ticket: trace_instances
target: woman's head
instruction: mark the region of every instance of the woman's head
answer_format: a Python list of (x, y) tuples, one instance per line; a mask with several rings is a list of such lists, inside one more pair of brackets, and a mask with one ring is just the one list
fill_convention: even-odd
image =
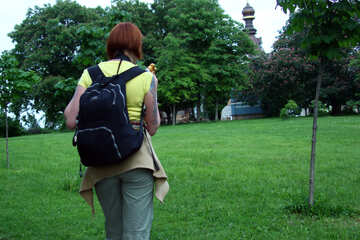
[(137, 26), (129, 22), (123, 22), (116, 25), (111, 31), (109, 37), (107, 41), (107, 53), (108, 59), (113, 59), (117, 57), (117, 54), (126, 52), (132, 55), (138, 59), (142, 59), (142, 36), (141, 32)]

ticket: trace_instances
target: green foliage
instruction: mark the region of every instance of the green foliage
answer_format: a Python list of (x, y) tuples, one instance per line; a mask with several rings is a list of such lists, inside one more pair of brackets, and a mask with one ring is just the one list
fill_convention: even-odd
[(76, 36), (80, 39), (82, 39), (81, 43), (80, 41), (79, 51), (74, 57), (73, 64), (77, 67), (79, 71), (82, 71), (84, 67), (88, 67), (105, 60), (106, 58), (105, 53), (105, 37), (108, 33), (107, 31), (108, 29), (104, 27), (93, 25), (83, 25), (78, 27), (76, 32)]
[(289, 100), (287, 104), (286, 103), (285, 108), (289, 110), (289, 114), (293, 116), (296, 115), (300, 114), (299, 113), (299, 108), (295, 101), (293, 100)]
[[(360, 100), (360, 52), (358, 47), (357, 50), (353, 52), (355, 53), (350, 57), (349, 71), (353, 74), (354, 82), (355, 85), (357, 90), (354, 91), (356, 91), (355, 95), (352, 100), (355, 101), (355, 102)], [(358, 113), (360, 112), (358, 106)]]
[(280, 118), (285, 119), (291, 118), (290, 117), (287, 109), (283, 108), (282, 108), (280, 112)]
[(71, 99), (75, 88), (77, 84), (77, 80), (73, 77), (65, 78), (61, 76), (49, 76), (44, 78), (39, 82), (34, 90), (34, 96), (35, 104), (38, 108), (43, 110), (46, 114), (46, 118), (45, 125), (50, 128), (60, 127), (64, 124), (62, 111), (65, 109), (67, 102), (63, 99), (67, 100)]
[[(274, 52), (267, 58), (258, 57), (251, 59), (250, 87), (246, 92), (251, 95), (255, 95), (262, 99), (263, 108), (269, 115), (276, 116), (289, 98), (295, 100), (301, 108), (309, 108), (311, 101), (314, 97), (315, 80), (318, 73), (319, 62), (312, 60), (307, 57), (306, 52), (301, 48), (300, 41), (304, 35), (304, 31), (288, 35), (282, 32), (274, 45)], [(341, 112), (341, 106), (351, 99), (357, 99), (356, 93), (360, 91), (360, 81), (357, 80), (356, 75), (359, 71), (360, 67), (356, 62), (356, 51), (350, 51), (342, 50), (343, 57), (338, 59), (328, 60), (323, 60), (324, 70), (322, 77), (322, 88), (320, 94), (320, 98), (325, 104), (333, 106), (332, 110), (332, 114), (337, 114)], [(289, 26), (288, 25), (284, 27), (285, 31)]]
[[(83, 69), (94, 63), (104, 59), (105, 32), (108, 30), (103, 27), (102, 18), (105, 12), (100, 8), (92, 9), (81, 6), (74, 1), (66, 0), (59, 0), (53, 5), (47, 4), (42, 7), (36, 6), (32, 9), (28, 10), (25, 20), (20, 24), (15, 26), (15, 29), (9, 35), (15, 43), (15, 47), (14, 51), (22, 69), (26, 72), (34, 71), (43, 78), (35, 87), (32, 95), (26, 94), (24, 95), (35, 100), (34, 109), (45, 111), (47, 126), (52, 127), (58, 126), (62, 121), (60, 116), (66, 104), (71, 98), (75, 80), (79, 78)], [(66, 84), (61, 86), (60, 82)]]
[(145, 3), (138, 0), (113, 0), (111, 9), (109, 9), (107, 15), (111, 22), (107, 23), (109, 28), (111, 28), (120, 22), (131, 22), (138, 26), (141, 31), (145, 37), (156, 29), (156, 25), (154, 21), (154, 16), (152, 11), (148, 4)]
[(358, 51), (355, 51), (353, 56), (352, 56), (350, 61), (350, 65), (352, 72), (354, 72), (356, 79), (357, 83), (360, 84), (360, 51), (358, 48)]
[(23, 116), (21, 120), (22, 120), (23, 123), (24, 121), (25, 127), (27, 127), (29, 129), (40, 129), (40, 127), (38, 121), (35, 116), (34, 114), (28, 114), (24, 116)]
[[(8, 120), (8, 136), (11, 137), (23, 135), (25, 131), (24, 130), (21, 126), (20, 121), (12, 118), (8, 117), (7, 122)], [(0, 137), (6, 138), (6, 128), (5, 119), (5, 115), (2, 111), (0, 114)], [(2, 144), (1, 147), (3, 147)]]
[(285, 12), (289, 10), (291, 15), (286, 31), (288, 35), (296, 33), (302, 37), (295, 38), (307, 56), (315, 58), (319, 58), (319, 73), (317, 95), (320, 95), (320, 87), (322, 83), (325, 86), (321, 92), (321, 99), (332, 105), (332, 111), (335, 115), (341, 112), (341, 105), (354, 96), (359, 90), (359, 83), (355, 82), (354, 74), (348, 64), (349, 60), (347, 56), (352, 47), (360, 45), (360, 23), (359, 19), (360, 13), (360, 1), (339, 0), (335, 1), (313, 0), (277, 0), (278, 5), (282, 7)]
[[(318, 112), (319, 116), (323, 116), (328, 114), (329, 110), (327, 106), (321, 101), (319, 99), (318, 104)], [(315, 100), (312, 100), (311, 103), (310, 107), (312, 110), (313, 111), (315, 107)]]
[[(34, 113), (29, 113), (25, 115), (24, 115), (21, 120), (23, 127), (24, 125), (24, 130), (22, 134), (23, 135), (42, 134), (53, 133), (54, 131), (53, 129), (47, 128), (43, 128), (39, 125), (39, 121), (36, 117)], [(41, 118), (40, 121), (42, 120)]]
[(360, 111), (360, 100), (354, 101), (356, 100), (350, 100), (346, 102), (346, 108), (350, 110), (349, 111), (352, 113), (356, 113), (358, 114), (360, 113), (359, 109)]
[(20, 102), (26, 106), (27, 102), (29, 99), (29, 95), (32, 89), (33, 84), (35, 84), (39, 81), (39, 77), (35, 73), (31, 71), (24, 71), (19, 68), (19, 64), (14, 56), (10, 52), (4, 51), (0, 57), (0, 107), (6, 111), (8, 107), (9, 103), (15, 104)]
[(280, 117), (283, 119), (287, 119), (292, 117), (296, 117), (294, 116), (299, 115), (301, 109), (299, 107), (294, 100), (289, 100), (287, 104), (281, 109), (280, 113)]
[(216, 25), (217, 29), (217, 35), (209, 48), (205, 53), (202, 58), (205, 63), (204, 67), (208, 72), (208, 78), (205, 84), (204, 92), (206, 104), (210, 106), (220, 103), (220, 110), (227, 104), (231, 91), (241, 91), (248, 83), (249, 61), (248, 56), (251, 54), (255, 54), (255, 47), (253, 43), (243, 31), (243, 26), (229, 18), (225, 17)]
[(196, 60), (182, 47), (183, 41), (177, 38), (171, 33), (166, 36), (163, 42), (164, 46), (163, 48), (156, 50), (159, 52), (159, 56), (157, 65), (160, 70), (158, 74), (159, 82), (158, 88), (160, 107), (165, 107), (174, 104), (188, 104), (194, 102), (197, 91), (194, 79), (198, 78), (200, 67), (196, 64)]
[(338, 218), (342, 216), (355, 217), (359, 215), (360, 215), (360, 211), (352, 208), (349, 206), (346, 207), (341, 205), (337, 206), (331, 206), (325, 202), (320, 202), (315, 205), (315, 206), (310, 208), (308, 205), (303, 204), (299, 204), (288, 206), (287, 205), (286, 210), (290, 212), (288, 213), (311, 217), (319, 217)]
[(360, 92), (360, 84), (356, 79), (355, 72), (351, 68), (350, 64), (351, 56), (349, 53), (344, 53), (344, 58), (329, 61), (325, 61), (321, 93), (321, 97), (320, 98), (324, 103), (333, 107), (332, 114), (338, 114), (342, 112), (341, 106), (346, 104), (347, 100), (356, 99), (356, 93)]
[(160, 18), (157, 11), (155, 10), (153, 6), (151, 7), (147, 4), (138, 0), (114, 0), (111, 8), (107, 10), (107, 16), (106, 16), (109, 20), (105, 23), (108, 29), (109, 30), (119, 22), (132, 22), (138, 26), (144, 36), (143, 42), (144, 64), (146, 66), (150, 65), (149, 64), (157, 62), (157, 57), (155, 53), (155, 50), (159, 45), (160, 47), (163, 37), (158, 35), (160, 31), (166, 31), (158, 26), (163, 22), (165, 22), (163, 18)]
[[(38, 75), (31, 71), (26, 72), (20, 69), (17, 61), (15, 57), (10, 52), (4, 51), (0, 57), (0, 108), (4, 114), (1, 115), (2, 123), (4, 124), (1, 135), (5, 135), (5, 123), (6, 117), (11, 111), (15, 116), (16, 120), (10, 122), (9, 129), (12, 135), (21, 135), (21, 127), (19, 122), (20, 118), (20, 114), (21, 110), (27, 107), (31, 98), (31, 92), (34, 86), (39, 80)], [(15, 127), (16, 123), (19, 126)]]
[(169, 106), (176, 104), (181, 108), (192, 107), (204, 99), (203, 105), (226, 104), (231, 89), (241, 89), (247, 80), (247, 54), (254, 54), (254, 46), (246, 34), (242, 31), (243, 26), (224, 14), (217, 1), (213, 0), (157, 0), (150, 5), (137, 0), (114, 0), (111, 7), (104, 9), (98, 8), (92, 9), (81, 6), (74, 1), (66, 0), (59, 0), (53, 5), (47, 4), (41, 7), (37, 6), (29, 10), (24, 21), (16, 27), (9, 35), (15, 43), (14, 51), (22, 69), (36, 71), (42, 78), (40, 82), (36, 84), (34, 94), (30, 97), (35, 100), (33, 108), (44, 111), (46, 116), (46, 126), (52, 128), (61, 126), (62, 122), (61, 114), (69, 100), (83, 69), (106, 59), (105, 52), (105, 44), (109, 33), (113, 26), (119, 22), (128, 21), (135, 23), (141, 30), (144, 36), (143, 46), (144, 54), (143, 66), (147, 66), (153, 62), (157, 64), (159, 81), (159, 99), (162, 110), (168, 111)]
[[(291, 121), (282, 121), (280, 118), (180, 125), (173, 127), (161, 127), (158, 132), (152, 139), (156, 152), (165, 168), (169, 178), (170, 190), (163, 205), (154, 199), (154, 220), (150, 239), (193, 240), (266, 239), (315, 239), (319, 240), (340, 239), (359, 239), (360, 183), (359, 171), (360, 139), (358, 132), (360, 121), (359, 115), (348, 117), (330, 117), (320, 118), (319, 137), (322, 141), (317, 146), (318, 166), (317, 203), (314, 207), (313, 214), (308, 215), (295, 213), (290, 210), (302, 209), (308, 186), (307, 186), (310, 128), (313, 120), (309, 118), (298, 118)], [(76, 191), (79, 181), (79, 161), (76, 149), (71, 146), (72, 133), (37, 135), (12, 138), (9, 150), (13, 160), (11, 169), (4, 169), (4, 162), (0, 160), (0, 206), (6, 206), (1, 209), (0, 220), (0, 238), (11, 240), (35, 240), (39, 239), (74, 240), (97, 240), (105, 238), (104, 227), (104, 219), (99, 202), (95, 200), (96, 214), (93, 218), (90, 208), (82, 199)], [(0, 147), (0, 159), (3, 159), (5, 149)], [(4, 144), (4, 139), (0, 139), (0, 145)]]
[(290, 98), (298, 103), (301, 108), (308, 108), (313, 97), (313, 89), (315, 85), (314, 79), (317, 73), (315, 64), (299, 52), (290, 48), (275, 49), (269, 57), (265, 56), (260, 56), (251, 59), (251, 70), (248, 88), (244, 92), (245, 95), (252, 96), (257, 96), (261, 101), (262, 107), (266, 114), (270, 116), (278, 116), (281, 110)]
[(332, 59), (337, 58), (341, 58), (343, 49), (358, 45), (360, 41), (360, 24), (359, 20), (360, 12), (360, 2), (358, 1), (339, 0), (335, 1), (315, 0), (277, 0), (277, 4), (281, 6), (285, 13), (289, 10), (291, 14), (290, 20), (290, 26), (287, 30), (288, 33), (303, 32), (304, 34), (301, 43), (302, 48), (311, 56), (316, 57)]
[[(89, 42), (80, 37), (87, 37), (80, 33), (84, 27), (90, 28), (98, 23), (100, 18), (99, 9), (92, 9), (80, 6), (76, 1), (65, 0), (59, 0), (53, 5), (47, 4), (42, 7), (37, 6), (28, 10), (25, 20), (20, 24), (15, 26), (15, 29), (9, 35), (15, 43), (15, 51), (20, 62), (23, 68), (27, 70), (31, 69), (34, 70), (43, 76), (53, 75), (54, 76), (59, 75), (65, 77), (79, 76), (84, 66), (77, 66), (73, 61), (82, 49), (83, 41)], [(84, 51), (94, 51), (94, 49), (89, 48)]]
[(243, 26), (229, 18), (218, 5), (217, 1), (209, 0), (178, 0), (172, 1), (160, 0), (151, 5), (155, 12), (155, 18), (163, 28), (158, 28), (153, 36), (157, 36), (163, 40), (156, 43), (155, 53), (158, 57), (159, 82), (159, 98), (162, 109), (167, 108), (173, 103), (185, 107), (190, 105), (203, 103), (206, 107), (218, 103), (225, 105), (232, 89), (240, 89), (246, 81), (247, 61), (246, 55), (254, 53), (254, 46), (248, 37), (242, 30)]

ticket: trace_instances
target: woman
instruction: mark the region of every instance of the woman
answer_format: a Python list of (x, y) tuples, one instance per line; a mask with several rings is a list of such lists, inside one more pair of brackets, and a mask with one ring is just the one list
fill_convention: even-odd
[[(160, 124), (160, 119), (157, 100), (157, 77), (149, 72), (145, 72), (126, 83), (127, 106), (130, 120), (134, 127), (139, 125), (143, 102), (146, 108), (144, 120), (147, 134), (140, 150), (119, 164), (96, 167), (88, 167), (81, 185), (80, 194), (94, 210), (92, 190), (95, 186), (96, 193), (105, 216), (105, 223), (106, 239), (110, 240), (141, 239), (150, 239), (150, 233), (153, 216), (153, 197), (154, 181), (156, 186), (155, 196), (162, 202), (169, 189), (165, 172), (153, 150), (149, 135), (154, 136)], [(98, 64), (102, 72), (107, 77), (123, 72), (134, 66), (136, 61), (142, 58), (142, 35), (139, 29), (132, 23), (126, 22), (117, 24), (112, 30), (107, 41), (107, 55), (109, 60)], [(67, 127), (73, 130), (76, 126), (76, 120), (79, 110), (79, 98), (92, 83), (88, 70), (84, 70), (73, 97), (64, 112)]]

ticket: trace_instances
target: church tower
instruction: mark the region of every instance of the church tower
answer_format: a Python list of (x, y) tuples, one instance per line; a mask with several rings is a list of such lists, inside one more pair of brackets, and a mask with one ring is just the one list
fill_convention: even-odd
[(249, 35), (249, 36), (256, 45), (260, 48), (261, 48), (261, 38), (258, 38), (255, 36), (257, 31), (253, 25), (253, 21), (255, 18), (255, 12), (254, 8), (250, 6), (248, 2), (247, 3), (247, 4), (242, 11), (243, 17), (244, 22), (245, 20), (245, 30)]

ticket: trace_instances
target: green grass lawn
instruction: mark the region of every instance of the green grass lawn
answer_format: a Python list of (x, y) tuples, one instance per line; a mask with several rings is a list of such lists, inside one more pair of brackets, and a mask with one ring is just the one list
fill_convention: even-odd
[[(306, 206), (308, 194), (308, 182), (312, 127), (312, 118), (302, 118), (284, 121), (279, 119), (266, 119), (194, 124), (161, 127), (153, 140), (158, 155), (167, 171), (169, 178), (170, 190), (164, 205), (155, 200), (155, 214), (152, 231), (152, 239), (212, 239), (226, 240), (231, 239), (360, 239), (360, 117), (324, 117), (319, 119), (315, 185), (315, 206), (313, 212), (309, 213), (302, 211), (302, 206)], [(96, 214), (93, 218), (90, 209), (77, 193), (79, 181), (78, 173), (79, 163), (76, 150), (71, 146), (72, 132), (11, 138), (9, 144), (11, 168), (6, 170), (5, 151), (5, 140), (0, 138), (0, 240), (52, 239), (79, 240), (104, 239), (103, 216), (98, 202), (96, 202)]]

